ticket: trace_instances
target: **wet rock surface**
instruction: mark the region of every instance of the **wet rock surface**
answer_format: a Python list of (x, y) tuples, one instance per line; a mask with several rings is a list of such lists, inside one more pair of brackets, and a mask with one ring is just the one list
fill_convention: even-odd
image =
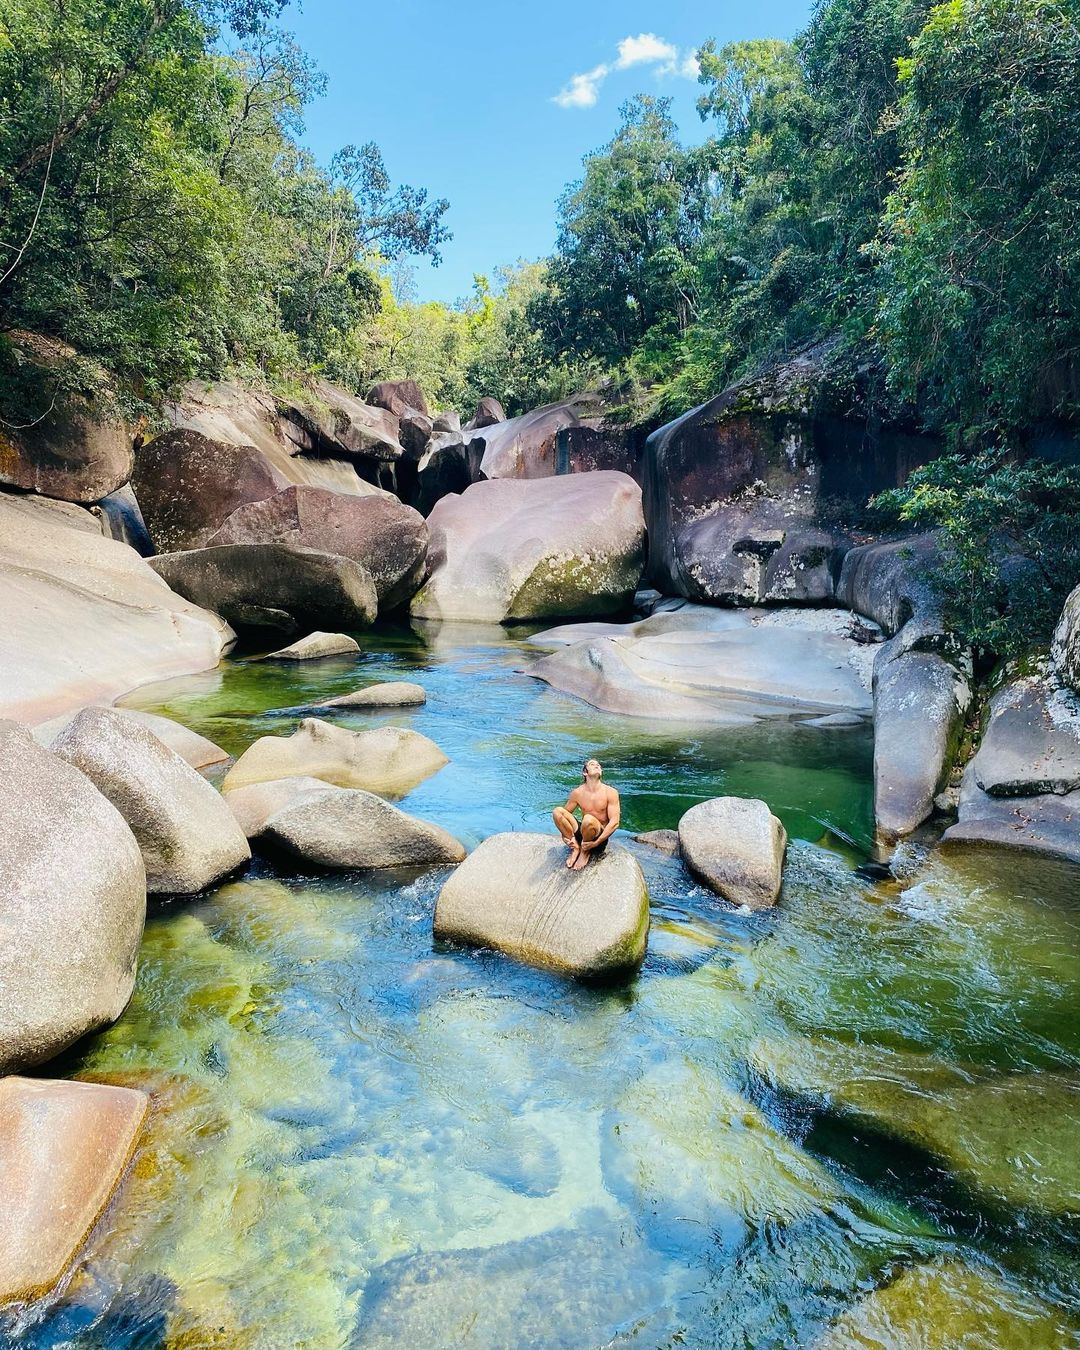
[(303, 862), (330, 868), (353, 869), (436, 866), (458, 863), (465, 858), (465, 848), (441, 827), (403, 812), (372, 793), (356, 789), (334, 788), (325, 793), (311, 793), (286, 805), (266, 821), (259, 835), (262, 848), (282, 851)]
[(688, 810), (679, 821), (678, 836), (680, 854), (690, 872), (731, 903), (754, 911), (772, 907), (779, 897), (783, 878), (783, 865), (787, 842), (786, 830), (762, 800), (732, 797), (710, 799)]

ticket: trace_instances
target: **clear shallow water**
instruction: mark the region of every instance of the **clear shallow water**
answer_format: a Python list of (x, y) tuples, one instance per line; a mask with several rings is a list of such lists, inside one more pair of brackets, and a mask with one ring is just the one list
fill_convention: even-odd
[[(289, 732), (297, 719), (269, 713), (387, 677), (418, 678), (430, 695), (423, 710), (335, 718), (350, 727), (390, 720), (433, 736), (452, 762), (402, 803), (472, 842), (499, 829), (541, 829), (591, 753), (623, 792), (628, 829), (672, 827), (689, 804), (724, 791), (765, 797), (793, 835), (783, 900), (772, 916), (741, 917), (693, 885), (677, 863), (636, 845), (654, 899), (650, 955), (637, 981), (623, 988), (587, 989), (484, 955), (432, 946), (430, 917), (442, 875), (307, 877), (278, 874), (264, 866), (194, 902), (158, 907), (148, 920), (135, 999), (118, 1025), (84, 1045), (62, 1071), (151, 1087), (156, 1111), (130, 1181), (74, 1282), (50, 1310), (10, 1331), (15, 1346), (641, 1347), (1080, 1346), (1076, 1115), (1080, 910), (1074, 871), (1006, 860), (938, 860), (907, 887), (865, 884), (853, 871), (869, 841), (871, 744), (865, 732), (770, 728), (689, 738), (596, 712), (514, 672), (529, 651), (500, 633), (444, 630), (425, 643), (406, 631), (362, 636), (362, 659), (291, 665), (234, 661), (215, 672), (141, 691), (130, 703), (172, 714), (237, 754), (259, 734)], [(937, 1340), (901, 1331), (913, 1315), (936, 1329)], [(864, 1312), (879, 1287), (891, 1301)]]

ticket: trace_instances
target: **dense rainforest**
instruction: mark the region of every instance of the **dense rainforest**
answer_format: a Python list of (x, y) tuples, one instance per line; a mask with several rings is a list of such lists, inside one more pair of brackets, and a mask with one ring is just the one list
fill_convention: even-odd
[[(0, 11), (0, 333), (0, 418), (17, 427), (45, 413), (51, 394), (25, 382), (18, 332), (56, 339), (55, 381), (107, 389), (125, 416), (152, 420), (162, 400), (187, 379), (233, 374), (283, 388), (318, 373), (357, 391), (382, 378), (416, 378), (438, 404), (463, 405), (492, 392), (514, 413), (587, 384), (606, 383), (626, 419), (655, 426), (778, 356), (828, 338), (831, 381), (873, 419), (893, 419), (938, 436), (949, 453), (883, 505), (918, 524), (941, 525), (967, 547), (966, 584), (1001, 528), (1035, 539), (1047, 615), (1080, 573), (1080, 478), (1061, 455), (1022, 470), (1009, 457), (1031, 443), (1068, 448), (1080, 409), (1080, 26), (1068, 0), (822, 0), (794, 43), (769, 39), (700, 47), (700, 114), (709, 132), (701, 144), (682, 145), (667, 100), (641, 95), (624, 106), (613, 139), (589, 157), (558, 203), (558, 238), (551, 258), (511, 264), (481, 278), (456, 306), (419, 302), (410, 290), (408, 257), (439, 258), (450, 206), (419, 187), (395, 184), (376, 144), (344, 145), (325, 166), (302, 147), (304, 107), (323, 89), (323, 76), (280, 25), (280, 0), (7, 0)], [(973, 635), (1006, 650), (990, 609), (968, 615)]]

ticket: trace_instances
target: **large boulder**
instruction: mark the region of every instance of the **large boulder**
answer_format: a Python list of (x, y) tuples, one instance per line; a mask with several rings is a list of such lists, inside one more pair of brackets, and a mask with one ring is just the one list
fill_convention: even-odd
[(482, 429), (507, 420), (506, 413), (502, 404), (497, 398), (490, 396), (483, 396), (479, 400), (468, 425), (470, 429)]
[(404, 411), (413, 410), (429, 417), (431, 411), (422, 390), (414, 379), (384, 381), (376, 384), (369, 390), (366, 401), (370, 405), (385, 409), (399, 418)]
[(891, 637), (913, 619), (929, 630), (945, 631), (939, 598), (930, 581), (939, 556), (934, 535), (925, 534), (907, 538), (863, 545), (851, 549), (845, 556), (837, 589), (837, 599), (850, 610), (873, 620)]
[(599, 431), (601, 407), (593, 395), (579, 395), (570, 399), (531, 410), (517, 417), (473, 429), (469, 443), (480, 456), (480, 468), (484, 477), (529, 479), (553, 476), (560, 471), (556, 449), (560, 432), (584, 425)]
[(409, 600), (421, 582), (426, 571), (428, 528), (420, 513), (387, 495), (352, 496), (315, 488), (294, 486), (236, 509), (208, 541), (209, 545), (274, 543), (341, 556), (362, 564), (373, 578), (380, 608), (389, 610)]
[[(114, 713), (144, 727), (193, 768), (200, 769), (227, 761), (230, 757), (221, 747), (173, 719), (131, 708), (115, 708)], [(35, 741), (49, 749), (82, 710), (76, 712), (37, 726), (33, 730)]]
[(203, 547), (238, 506), (266, 498), (288, 486), (288, 479), (255, 447), (211, 439), (191, 429), (170, 429), (139, 449), (132, 477), (133, 487), (155, 550), (161, 553)]
[(100, 521), (102, 533), (107, 537), (127, 544), (143, 557), (149, 556), (155, 551), (139, 506), (129, 482), (94, 504), (92, 512)]
[(957, 823), (948, 829), (942, 839), (945, 844), (996, 846), (1080, 862), (1080, 699), (1052, 674), (1042, 673), (1016, 679), (1002, 686), (991, 698), (987, 724), (978, 751), (966, 767), (961, 785)]
[(4, 1221), (0, 1228), (0, 1304), (33, 1302), (53, 1288), (76, 1260), (87, 1238), (117, 1190), (134, 1149), (150, 1102), (144, 1091), (95, 1083), (13, 1077), (0, 1078), (0, 1190), (4, 1195)]
[(276, 848), (301, 861), (323, 867), (349, 869), (434, 866), (458, 863), (465, 858), (465, 848), (442, 828), (409, 815), (369, 792), (356, 789), (332, 788), (326, 793), (308, 793), (278, 811), (266, 821), (260, 836), (262, 846)]
[[(26, 333), (5, 334), (5, 344), (11, 343), (19, 352), (18, 372), (2, 394), (10, 397), (18, 387), (27, 404), (11, 404), (11, 414), (0, 419), (0, 484), (72, 502), (95, 503), (125, 484), (132, 469), (133, 441), (130, 431), (104, 405), (104, 398), (60, 387), (64, 366), (75, 356), (74, 350), (52, 339)], [(0, 409), (7, 414), (10, 405), (4, 400)]]
[(529, 674), (606, 711), (662, 721), (741, 725), (776, 716), (815, 725), (856, 724), (870, 716), (871, 702), (863, 660), (866, 649), (831, 633), (753, 625), (738, 615), (732, 615), (733, 626), (714, 630), (694, 628), (592, 638), (565, 645), (528, 667)]
[(729, 796), (711, 799), (691, 808), (681, 818), (678, 828), (679, 849), (687, 868), (694, 876), (733, 904), (755, 911), (772, 907), (780, 895), (787, 838), (784, 827), (763, 801)]
[(934, 649), (925, 650), (918, 640), (918, 624), (913, 622), (878, 650), (874, 667), (874, 797), (876, 829), (882, 842), (891, 843), (910, 833), (933, 813), (935, 799), (949, 779), (972, 694), (971, 653), (959, 652), (951, 658)]
[(567, 850), (560, 840), (550, 836), (517, 832), (497, 834), (484, 841), (444, 884), (435, 906), (434, 933), (439, 938), (494, 948), (526, 963), (581, 977), (613, 975), (637, 969), (645, 955), (649, 924), (649, 902), (645, 881), (639, 865), (629, 853), (612, 845), (580, 872), (566, 868)]
[(1076, 586), (1067, 599), (1054, 635), (1052, 650), (1052, 659), (1059, 676), (1075, 690), (1080, 692), (1080, 586)]
[(205, 889), (249, 860), (251, 851), (230, 810), (212, 785), (146, 728), (113, 708), (86, 708), (54, 742), (53, 751), (84, 774), (125, 818), (136, 838), (145, 866), (148, 892), (191, 894)]
[(644, 470), (646, 521), (649, 533), (649, 575), (660, 590), (696, 599), (733, 604), (830, 602), (835, 594), (841, 560), (850, 540), (847, 523), (855, 520), (872, 493), (901, 484), (912, 466), (934, 455), (934, 443), (890, 428), (871, 433), (856, 406), (836, 402), (837, 381), (830, 374), (837, 344), (827, 340), (740, 381), (653, 433), (646, 443)]
[(460, 494), (479, 478), (479, 450), (474, 451), (459, 432), (450, 432), (434, 436), (417, 462), (415, 492), (412, 499), (416, 507), (423, 515), (428, 516), (438, 501), (451, 494)]
[(315, 625), (355, 629), (369, 625), (377, 617), (378, 599), (372, 576), (362, 564), (337, 555), (283, 544), (226, 544), (157, 556), (148, 563), (178, 594), (220, 615), (234, 627), (277, 630), (288, 634)]
[(630, 603), (641, 573), (644, 539), (640, 489), (628, 476), (611, 471), (531, 481), (499, 480), (473, 484), (462, 495), (442, 498), (430, 515), (429, 579), (412, 601), (412, 614), (418, 618), (493, 622), (610, 613)]
[(388, 796), (403, 795), (449, 762), (436, 744), (418, 732), (387, 726), (356, 733), (315, 718), (306, 718), (290, 737), (264, 737), (254, 742), (234, 764), (221, 785), (226, 793), (239, 786), (281, 778), (303, 776), (316, 778), (339, 787), (358, 788)]
[(287, 439), (297, 451), (323, 455), (327, 454), (380, 463), (393, 463), (400, 459), (404, 448), (400, 439), (400, 422), (393, 410), (363, 402), (325, 380), (316, 380), (308, 397), (291, 401), (278, 401), (278, 410), (283, 419), (283, 430)]
[(124, 818), (84, 775), (36, 744), (23, 727), (0, 721), (0, 978), (0, 1074), (50, 1059), (87, 1033), (107, 1025), (120, 1016), (131, 994), (146, 905), (145, 871), (138, 845)]
[(41, 498), (0, 495), (0, 583), (3, 617), (0, 623), (0, 713), (32, 724), (49, 720), (88, 703), (112, 700), (144, 683), (212, 668), (235, 636), (218, 616), (201, 609), (176, 594), (128, 545), (105, 538), (89, 513)]

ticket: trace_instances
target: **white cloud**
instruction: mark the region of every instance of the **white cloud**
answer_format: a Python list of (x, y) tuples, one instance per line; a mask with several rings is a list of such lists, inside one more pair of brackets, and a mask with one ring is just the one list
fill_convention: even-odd
[(566, 85), (551, 100), (562, 108), (590, 108), (597, 103), (601, 85), (611, 72), (638, 66), (651, 66), (659, 77), (672, 76), (696, 80), (699, 70), (696, 53), (692, 51), (681, 54), (676, 46), (649, 32), (622, 38), (617, 45), (617, 56), (614, 64), (602, 63), (587, 72), (574, 74)]
[(609, 67), (605, 64), (600, 64), (590, 71), (585, 73), (575, 74), (564, 88), (552, 100), (561, 107), (570, 108), (583, 108), (595, 105), (598, 98), (599, 87), (609, 72)]
[(677, 48), (652, 33), (643, 33), (636, 36), (625, 37), (618, 44), (618, 58), (615, 67), (622, 69), (641, 64), (672, 63), (677, 59)]

